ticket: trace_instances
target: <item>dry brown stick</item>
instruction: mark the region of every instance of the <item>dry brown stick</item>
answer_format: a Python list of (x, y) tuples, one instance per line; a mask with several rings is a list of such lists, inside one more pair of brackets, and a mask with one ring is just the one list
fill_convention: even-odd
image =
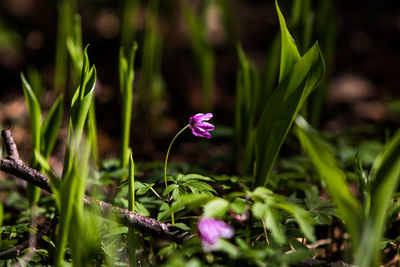
[[(108, 203), (85, 196), (84, 201), (87, 206), (93, 206), (99, 208), (102, 216), (109, 218), (109, 215), (113, 214), (118, 217), (122, 224), (129, 227), (133, 227), (141, 232), (160, 237), (174, 242), (181, 243), (192, 236), (189, 232), (183, 230), (168, 223), (163, 223), (156, 220), (125, 209), (114, 206)], [(1, 159), (1, 163), (0, 170), (15, 176), (39, 187), (44, 190), (51, 192), (49, 181), (47, 176), (25, 165), (24, 162), (19, 159), (17, 148), (10, 130), (3, 130), (2, 133), (3, 140), (7, 153), (7, 157)]]

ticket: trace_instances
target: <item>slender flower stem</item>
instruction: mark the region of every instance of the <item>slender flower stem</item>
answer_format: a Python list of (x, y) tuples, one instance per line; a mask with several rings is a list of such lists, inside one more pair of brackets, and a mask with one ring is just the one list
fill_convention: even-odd
[(164, 175), (165, 187), (167, 187), (168, 186), (167, 181), (167, 164), (170, 150), (172, 146), (172, 145), (177, 137), (185, 130), (191, 125), (189, 124), (188, 124), (177, 133), (172, 140), (168, 148), (165, 160), (164, 167)]
[[(166, 189), (168, 185), (167, 182), (167, 164), (169, 155), (172, 145), (177, 137), (185, 130), (191, 125), (189, 124), (188, 124), (183, 128), (175, 135), (170, 144), (168, 148), (164, 164), (164, 177), (165, 187)], [(171, 222), (173, 226), (174, 224), (174, 215), (175, 214), (171, 213)], [(169, 193), (168, 195), (168, 201), (170, 198)]]

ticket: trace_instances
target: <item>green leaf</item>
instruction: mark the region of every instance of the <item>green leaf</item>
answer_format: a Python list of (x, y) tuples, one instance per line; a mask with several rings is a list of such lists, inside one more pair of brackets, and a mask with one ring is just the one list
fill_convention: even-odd
[(296, 133), (301, 142), (303, 148), (304, 148), (322, 179), (327, 189), (329, 194), (338, 208), (342, 219), (344, 220), (347, 228), (352, 236), (353, 245), (356, 247), (360, 239), (363, 223), (364, 225), (364, 214), (361, 205), (351, 193), (345, 180), (345, 174), (339, 167), (338, 163), (331, 153), (331, 150), (318, 133), (300, 116), (296, 120)]
[(314, 251), (305, 249), (298, 249), (293, 252), (289, 253), (287, 253), (281, 256), (281, 260), (286, 263), (292, 265), (296, 266), (296, 262), (297, 263), (300, 261), (310, 259), (315, 253)]
[(40, 147), (40, 139), (41, 119), (42, 115), (39, 103), (35, 95), (28, 82), (22, 73), (20, 74), (23, 88), (23, 90), (28, 109), (31, 131), (33, 147), (39, 149)]
[(299, 206), (296, 205), (291, 203), (278, 203), (273, 206), (282, 209), (289, 213), (293, 215), (296, 221), (299, 225), (301, 230), (304, 234), (311, 242), (315, 242), (316, 241), (314, 233), (314, 229), (312, 223), (313, 222), (311, 217), (308, 211), (305, 210)]
[(293, 38), (288, 30), (286, 26), (285, 20), (280, 10), (277, 0), (275, 1), (276, 9), (278, 14), (281, 32), (281, 61), (280, 67), (279, 82), (281, 82), (283, 78), (287, 76), (293, 67), (300, 59), (300, 55), (297, 48)]
[(74, 135), (81, 136), (86, 118), (89, 110), (94, 92), (94, 88), (96, 80), (96, 70), (94, 66), (87, 72), (85, 72), (83, 78), (85, 81), (83, 84), (83, 90), (79, 86), (75, 93), (72, 101), (70, 118), (71, 120), (71, 126), (73, 127)]
[(178, 211), (185, 209), (185, 212), (190, 211), (201, 206), (214, 198), (214, 196), (207, 195), (203, 194), (191, 194), (183, 196), (182, 196), (169, 207), (168, 204), (164, 203), (166, 205), (164, 205), (160, 208), (162, 212), (159, 213), (157, 219), (160, 220), (164, 220), (169, 217), (170, 217), (172, 213), (176, 213)]
[(174, 190), (180, 187), (179, 186), (178, 184), (171, 184), (169, 185), (164, 189), (163, 196), (167, 196), (169, 194)]
[(53, 242), (48, 236), (44, 235), (43, 234), (42, 239), (52, 246), (54, 248), (55, 248), (55, 244)]
[(305, 100), (312, 91), (318, 85), (324, 74), (324, 64), (322, 56), (317, 43), (295, 64), (290, 72), (280, 83), (269, 99), (267, 104), (263, 111), (257, 128), (256, 141), (256, 170), (254, 178), (254, 186), (266, 185), (276, 158), (281, 147), (297, 114), (300, 110)]
[(142, 195), (146, 193), (153, 185), (154, 187), (154, 183), (149, 184), (145, 183), (141, 183), (136, 181), (135, 183), (135, 187), (137, 191), (135, 192), (139, 195)]
[(246, 200), (241, 198), (237, 198), (232, 202), (230, 204), (230, 209), (232, 209), (232, 211), (238, 214), (240, 214), (244, 212), (246, 208), (247, 204), (246, 205)]
[(37, 162), (43, 169), (47, 174), (50, 180), (50, 186), (52, 190), (52, 193), (55, 194), (57, 202), (58, 200), (58, 193), (60, 189), (60, 186), (61, 180), (54, 174), (48, 161), (39, 151), (35, 149), (34, 152), (34, 156)]
[(264, 203), (255, 203), (252, 208), (252, 212), (254, 216), (256, 218), (264, 220), (265, 227), (271, 231), (272, 235), (276, 241), (280, 244), (282, 244), (286, 241), (285, 235), (283, 230), (283, 226), (279, 223), (279, 213), (268, 205)]
[(272, 235), (279, 244), (283, 244), (286, 240), (285, 234), (283, 228), (284, 230), (284, 228), (280, 222), (280, 215), (278, 211), (274, 209), (269, 206), (265, 205), (264, 208), (264, 217), (263, 217), (266, 228), (270, 230), (272, 234)]
[(175, 223), (174, 226), (186, 231), (189, 231), (190, 229), (191, 228), (186, 225), (187, 224), (181, 223)]
[(177, 178), (177, 181), (187, 181), (185, 182), (201, 180), (206, 181), (215, 181), (209, 177), (204, 176), (199, 174), (187, 174), (182, 176), (181, 176)]
[(51, 153), (57, 139), (57, 135), (62, 122), (63, 102), (63, 97), (64, 96), (60, 95), (52, 106), (43, 123), (41, 130), (41, 152), (44, 157), (47, 158), (49, 157)]
[(382, 237), (383, 231), (385, 227), (386, 214), (392, 199), (393, 193), (395, 192), (399, 182), (400, 174), (400, 131), (398, 131), (392, 139), (384, 146), (383, 151), (379, 154), (375, 160), (372, 168), (370, 177), (371, 199), (371, 206), (361, 239), (360, 245), (357, 249), (355, 263), (361, 266), (374, 266), (379, 265), (380, 252), (379, 247), (379, 243)]
[(184, 186), (188, 186), (194, 194), (195, 193), (203, 193), (207, 194), (216, 193), (216, 191), (209, 185), (203, 182), (189, 182), (184, 184), (186, 185)]
[[(23, 90), (27, 105), (31, 130), (32, 143), (33, 149), (40, 149), (41, 133), (41, 122), (42, 116), (40, 106), (34, 92), (22, 73), (21, 74), (21, 78)], [(31, 184), (28, 184), (28, 197), (30, 205), (36, 204), (39, 199), (40, 189)], [(33, 168), (37, 168), (34, 156), (32, 156), (31, 161), (31, 165)]]
[(260, 101), (259, 94), (260, 96), (259, 77), (258, 72), (256, 71), (254, 66), (250, 63), (240, 45), (238, 45), (237, 48), (240, 65), (236, 86), (235, 121), (235, 140), (234, 155), (243, 150), (243, 173), (248, 175), (252, 173), (252, 169), (254, 160), (254, 140), (255, 134), (254, 127), (255, 113)]
[(120, 48), (119, 69), (120, 84), (121, 100), (122, 129), (121, 156), (121, 167), (124, 168), (128, 165), (128, 153), (130, 133), (131, 124), (132, 106), (132, 91), (133, 87), (134, 75), (134, 63), (136, 51), (138, 47), (137, 43), (134, 43), (131, 48), (128, 58), (125, 58), (122, 47)]
[(226, 200), (221, 198), (217, 198), (209, 202), (204, 206), (203, 211), (203, 217), (215, 218), (216, 217), (223, 217), (226, 213), (229, 207), (229, 202)]
[(228, 254), (230, 258), (234, 259), (238, 257), (240, 253), (238, 248), (230, 243), (230, 242), (224, 239), (220, 238), (217, 242), (221, 243), (220, 244), (220, 250)]
[(145, 216), (150, 216), (150, 212), (148, 210), (144, 205), (137, 201), (135, 201), (135, 212), (136, 212)]

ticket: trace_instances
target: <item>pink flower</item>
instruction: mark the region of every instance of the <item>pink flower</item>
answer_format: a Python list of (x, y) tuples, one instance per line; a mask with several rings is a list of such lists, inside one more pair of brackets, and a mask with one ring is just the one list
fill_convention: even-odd
[(212, 124), (205, 122), (213, 117), (213, 113), (209, 113), (203, 114), (204, 113), (199, 113), (189, 118), (189, 127), (194, 135), (197, 136), (202, 137), (211, 138), (211, 134), (208, 132), (214, 130), (214, 126)]
[(198, 229), (199, 235), (202, 241), (202, 246), (205, 252), (209, 252), (213, 250), (218, 250), (220, 247), (219, 242), (218, 242), (220, 238), (232, 238), (234, 234), (234, 228), (230, 225), (220, 220), (212, 218), (201, 218), (198, 222)]

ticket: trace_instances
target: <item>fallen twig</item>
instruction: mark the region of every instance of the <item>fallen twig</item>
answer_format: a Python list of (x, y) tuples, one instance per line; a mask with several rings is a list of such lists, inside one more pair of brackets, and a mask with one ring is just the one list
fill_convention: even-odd
[[(108, 203), (85, 196), (84, 201), (87, 206), (94, 206), (99, 208), (102, 216), (109, 218), (110, 213), (116, 215), (123, 224), (129, 227), (133, 227), (141, 232), (160, 237), (175, 242), (180, 243), (193, 236), (188, 232), (183, 230), (168, 223), (163, 223), (156, 220), (125, 209), (114, 206)], [(2, 130), (2, 136), (8, 157), (1, 159), (0, 170), (13, 175), (18, 178), (22, 179), (46, 191), (51, 192), (51, 190), (48, 177), (40, 172), (25, 165), (23, 161), (19, 159), (18, 151), (10, 130)]]

